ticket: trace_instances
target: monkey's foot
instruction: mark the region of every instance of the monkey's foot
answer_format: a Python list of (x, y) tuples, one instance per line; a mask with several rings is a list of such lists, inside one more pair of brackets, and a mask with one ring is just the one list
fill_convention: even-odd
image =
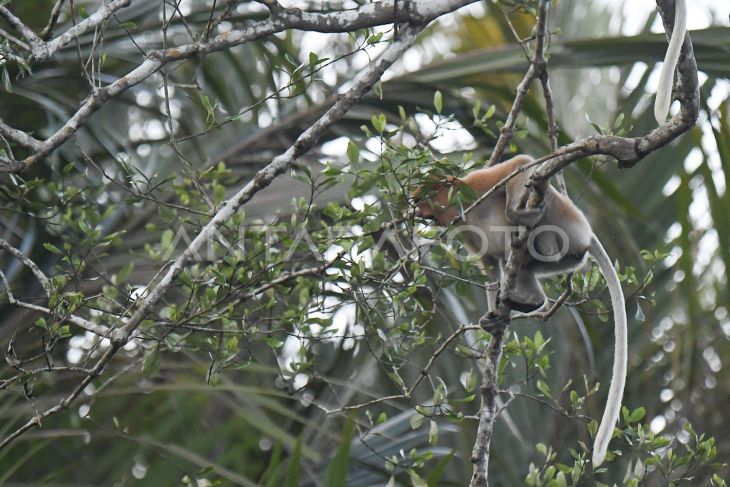
[(509, 208), (506, 211), (506, 215), (510, 221), (518, 225), (522, 225), (530, 227), (534, 226), (543, 218), (545, 207), (543, 206), (536, 208), (521, 208), (517, 209)]
[(515, 293), (507, 292), (503, 299), (504, 303), (508, 305), (513, 310), (525, 313), (529, 313), (539, 309), (545, 304), (545, 299), (541, 296), (537, 296), (532, 300), (521, 297), (518, 297)]
[(491, 334), (502, 332), (510, 322), (509, 317), (505, 318), (492, 311), (490, 311), (479, 320), (480, 327)]

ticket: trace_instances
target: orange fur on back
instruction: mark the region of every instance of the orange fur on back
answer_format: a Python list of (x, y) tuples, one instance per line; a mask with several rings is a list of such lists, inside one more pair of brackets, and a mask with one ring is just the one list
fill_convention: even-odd
[[(452, 221), (457, 214), (457, 209), (448, 205), (449, 197), (459, 184), (467, 184), (474, 192), (478, 198), (502, 181), (520, 167), (532, 161), (531, 156), (519, 155), (504, 162), (491, 167), (476, 170), (466, 175), (462, 178), (447, 176), (442, 184), (438, 185), (431, 195), (422, 195), (424, 187), (418, 187), (411, 196), (416, 200), (417, 207), (420, 215), (429, 218), (435, 218), (440, 224), (445, 225)], [(496, 193), (504, 193), (504, 188), (500, 188)]]

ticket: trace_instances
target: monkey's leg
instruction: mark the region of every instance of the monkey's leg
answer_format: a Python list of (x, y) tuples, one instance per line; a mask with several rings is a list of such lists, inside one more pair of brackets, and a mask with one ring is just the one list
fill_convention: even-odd
[(490, 311), (480, 318), (479, 323), (480, 327), (486, 331), (492, 334), (503, 331), (510, 321), (510, 319), (504, 317), (498, 316), (495, 311)]
[(535, 226), (541, 219), (544, 213), (544, 206), (535, 209), (529, 208), (529, 209), (508, 205), (505, 210), (505, 215), (509, 221), (517, 225), (521, 225), (529, 227)]
[[(504, 291), (500, 285), (500, 295), (502, 300), (514, 310), (526, 313), (532, 312), (542, 307), (546, 301), (546, 297), (535, 274), (529, 269), (522, 269), (512, 289)], [(509, 318), (502, 317), (495, 311), (491, 310), (481, 318), (479, 322), (480, 326), (486, 331), (493, 333), (503, 330), (509, 322)]]
[(528, 268), (522, 268), (512, 288), (504, 291), (502, 299), (514, 310), (526, 313), (534, 311), (542, 307), (546, 301), (546, 297), (538, 280), (534, 272)]
[(493, 334), (496, 331), (504, 329), (508, 323), (508, 319), (501, 318), (496, 316), (495, 310), (499, 294), (500, 285), (500, 281), (495, 281), (486, 284), (486, 291), (488, 307), (488, 311), (479, 321), (480, 326), (486, 331)]

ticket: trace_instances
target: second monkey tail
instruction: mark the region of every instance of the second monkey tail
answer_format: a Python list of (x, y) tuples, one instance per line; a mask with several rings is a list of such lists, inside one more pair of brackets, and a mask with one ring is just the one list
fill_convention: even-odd
[(611, 299), (615, 326), (615, 338), (614, 357), (612, 375), (605, 408), (595, 440), (592, 459), (593, 467), (597, 467), (604, 461), (609, 443), (612, 437), (614, 428), (619, 416), (626, 379), (627, 371), (627, 321), (625, 301), (620, 282), (618, 276), (610, 259), (599, 240), (594, 234), (591, 239), (589, 251), (596, 261), (606, 281)]
[(660, 73), (654, 110), (655, 118), (658, 124), (663, 124), (668, 115), (672, 98), (672, 94), (674, 73), (677, 65), (679, 56), (684, 40), (686, 32), (686, 7), (685, 0), (675, 0), (675, 10), (674, 25), (670, 41)]

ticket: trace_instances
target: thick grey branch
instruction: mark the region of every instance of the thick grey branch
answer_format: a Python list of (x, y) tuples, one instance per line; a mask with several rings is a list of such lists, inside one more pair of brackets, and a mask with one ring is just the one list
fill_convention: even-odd
[(35, 151), (40, 149), (42, 145), (42, 142), (24, 132), (11, 127), (2, 122), (0, 118), (0, 135), (12, 141), (21, 146)]
[(4, 6), (0, 7), (0, 15), (20, 33), (27, 43), (24, 47), (28, 52), (28, 62), (47, 61), (59, 50), (86, 32), (97, 27), (105, 22), (118, 10), (129, 5), (132, 0), (114, 0), (105, 4), (83, 21), (75, 25), (56, 38), (47, 42), (43, 38), (49, 36), (60, 14), (60, 9), (63, 4), (62, 0), (57, 2), (53, 8), (49, 22), (40, 37), (36, 34), (17, 17)]

